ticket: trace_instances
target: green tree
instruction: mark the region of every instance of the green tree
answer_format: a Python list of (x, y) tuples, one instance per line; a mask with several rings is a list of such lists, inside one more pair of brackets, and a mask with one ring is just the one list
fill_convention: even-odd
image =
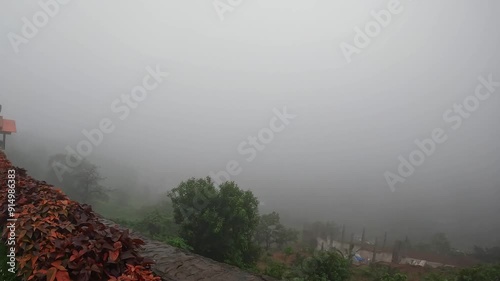
[(266, 251), (270, 250), (271, 245), (275, 239), (275, 234), (277, 226), (280, 225), (280, 218), (278, 212), (273, 212), (269, 214), (265, 214), (261, 215), (259, 219), (259, 223), (256, 229), (256, 233), (255, 238), (260, 245), (264, 244)]
[(292, 242), (293, 242), (297, 241), (298, 237), (298, 232), (295, 230), (291, 228), (287, 228), (280, 224), (279, 224), (276, 229), (275, 233), (274, 234), (274, 242), (275, 242), (279, 249), (281, 249), (286, 245)]
[(196, 179), (192, 178), (182, 183), (167, 194), (172, 201), (175, 221), (179, 226), (179, 235), (192, 247), (194, 252), (211, 258), (218, 261), (228, 263), (242, 267), (246, 267), (254, 265), (259, 256), (258, 246), (253, 243), (254, 233), (259, 221), (258, 210), (258, 201), (251, 191), (243, 191), (233, 182), (225, 182), (217, 188), (208, 176), (204, 179)]
[(49, 162), (50, 169), (47, 176), (48, 180), (57, 187), (61, 187), (70, 198), (85, 203), (89, 203), (94, 200), (109, 201), (109, 194), (112, 190), (102, 185), (102, 182), (105, 178), (100, 174), (99, 167), (93, 164), (86, 159), (82, 159), (81, 163), (77, 167), (71, 168), (65, 165), (66, 157), (64, 154), (57, 154), (50, 157)]
[(298, 237), (298, 232), (290, 228), (287, 228), (280, 223), (280, 217), (277, 212), (273, 212), (268, 214), (264, 214), (260, 216), (259, 223), (257, 227), (256, 232), (255, 238), (258, 244), (260, 245), (264, 244), (265, 250), (269, 251), (272, 245), (272, 244), (276, 244), (280, 250), (288, 243), (296, 241)]
[(75, 171), (76, 181), (77, 186), (76, 187), (81, 195), (81, 199), (82, 203), (88, 203), (92, 200), (99, 200), (108, 201), (109, 197), (108, 192), (111, 190), (103, 186), (101, 183), (105, 178), (101, 176), (99, 169), (96, 165), (87, 162), (83, 165), (77, 170)]

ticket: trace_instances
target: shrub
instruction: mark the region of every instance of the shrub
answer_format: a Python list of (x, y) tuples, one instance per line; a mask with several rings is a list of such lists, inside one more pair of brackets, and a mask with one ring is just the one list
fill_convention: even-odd
[(457, 273), (455, 269), (446, 268), (442, 268), (430, 273), (423, 277), (423, 281), (455, 281), (456, 279), (456, 273)]
[(500, 265), (482, 265), (476, 266), (471, 268), (463, 269), (458, 273), (457, 281), (500, 281)]
[(193, 249), (192, 247), (187, 244), (185, 240), (180, 237), (173, 237), (166, 239), (166, 243), (174, 247), (176, 247), (185, 250), (192, 251)]
[(370, 265), (369, 270), (364, 272), (364, 275), (374, 281), (405, 281), (407, 280), (407, 276), (403, 274), (398, 272), (398, 270), (394, 269), (389, 266), (377, 264), (378, 263), (374, 263)]
[(177, 227), (174, 222), (172, 217), (169, 217), (161, 213), (157, 208), (155, 210), (148, 212), (142, 220), (138, 221), (137, 226), (138, 230), (153, 237), (159, 237), (163, 238), (172, 236), (177, 234)]
[(401, 273), (389, 274), (391, 273), (386, 273), (378, 280), (375, 281), (405, 281), (409, 278), (407, 276)]
[(287, 270), (287, 266), (283, 263), (275, 261), (269, 259), (266, 264), (266, 267), (264, 271), (264, 274), (280, 280), (284, 277), (285, 273)]
[(304, 260), (302, 267), (302, 274), (305, 281), (341, 281), (348, 280), (351, 274), (350, 269), (350, 262), (338, 251), (331, 251), (327, 252), (321, 252), (316, 254), (311, 257)]
[[(15, 170), (16, 179), (15, 210), (11, 216), (9, 212), (6, 189), (0, 190), (0, 225), (6, 225), (9, 217), (16, 218), (16, 249), (18, 272), (18, 276), (25, 280), (51, 280), (64, 281), (75, 280), (79, 281), (126, 280), (160, 280), (147, 269), (152, 262), (139, 256), (137, 250), (140, 245), (144, 244), (143, 240), (130, 238), (128, 231), (121, 231), (112, 227), (108, 227), (101, 223), (89, 205), (81, 205), (74, 201), (69, 200), (61, 191), (57, 190), (43, 182), (37, 181), (27, 176), (24, 170), (12, 167), (9, 161), (4, 158), (4, 154), (0, 152), (0, 182), (7, 182), (9, 170)], [(8, 227), (2, 233), (2, 243), (9, 237)]]

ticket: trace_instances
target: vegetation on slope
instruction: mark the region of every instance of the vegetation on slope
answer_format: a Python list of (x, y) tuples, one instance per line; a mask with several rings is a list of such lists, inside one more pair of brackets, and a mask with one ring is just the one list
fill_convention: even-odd
[[(22, 280), (93, 281), (107, 280), (114, 281), (141, 280), (148, 281), (159, 280), (148, 268), (152, 262), (140, 257), (137, 250), (144, 241), (130, 238), (127, 231), (123, 232), (114, 228), (109, 228), (98, 221), (90, 206), (80, 204), (71, 200), (59, 190), (55, 189), (44, 182), (37, 181), (27, 176), (24, 170), (12, 166), (0, 151), (0, 182), (6, 182), (10, 179), (15, 181), (15, 193), (9, 193), (4, 188), (0, 193), (0, 225), (6, 226), (9, 219), (15, 218), (15, 232), (4, 226), (2, 233), (2, 244), (15, 233), (16, 273)], [(13, 202), (15, 207), (9, 206)]]

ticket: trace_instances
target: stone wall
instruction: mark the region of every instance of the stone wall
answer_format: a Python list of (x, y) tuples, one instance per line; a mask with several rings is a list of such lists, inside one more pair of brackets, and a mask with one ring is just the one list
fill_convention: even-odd
[[(130, 230), (131, 235), (140, 238), (146, 243), (140, 252), (142, 256), (153, 259), (156, 263), (152, 267), (153, 272), (167, 281), (189, 281), (202, 280), (225, 281), (277, 281), (270, 277), (248, 273), (236, 267), (214, 261), (208, 258), (191, 253), (154, 240), (149, 239), (134, 231)], [(122, 229), (124, 228), (104, 218), (99, 219), (106, 225)]]

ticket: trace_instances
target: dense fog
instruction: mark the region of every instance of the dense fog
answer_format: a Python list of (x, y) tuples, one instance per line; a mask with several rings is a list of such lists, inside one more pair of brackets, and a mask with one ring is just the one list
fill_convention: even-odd
[[(235, 181), (241, 188), (253, 190), (264, 212), (278, 211), (286, 224), (299, 228), (306, 222), (332, 220), (359, 235), (364, 227), (370, 235), (380, 237), (386, 230), (392, 239), (426, 240), (435, 232), (445, 232), (455, 247), (466, 250), (475, 245), (490, 246), (500, 244), (500, 161), (500, 110), (500, 32), (500, 2), (494, 1), (312, 1), (287, 0), (227, 1), (180, 1), (74, 1), (47, 8), (54, 14), (33, 30), (34, 15), (43, 9), (36, 1), (5, 1), (0, 4), (0, 102), (4, 118), (16, 119), (17, 133), (7, 137), (6, 154), (13, 163), (27, 169), (32, 176), (43, 179), (55, 169), (49, 157), (74, 151), (100, 167), (106, 185), (130, 194), (135, 205), (166, 199), (166, 192), (186, 179), (211, 176), (217, 179)], [(383, 24), (369, 31), (373, 36), (366, 36), (366, 25), (378, 18)]]

